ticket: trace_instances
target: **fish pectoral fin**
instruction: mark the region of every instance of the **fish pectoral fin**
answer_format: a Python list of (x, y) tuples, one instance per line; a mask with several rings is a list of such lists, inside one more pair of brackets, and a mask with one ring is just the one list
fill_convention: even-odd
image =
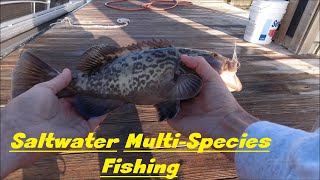
[(169, 101), (171, 102), (166, 102), (155, 105), (156, 110), (157, 109), (159, 121), (162, 121), (168, 119), (174, 118), (178, 113), (180, 109), (180, 101)]
[(88, 119), (92, 117), (95, 117), (103, 115), (112, 111), (125, 104), (123, 101), (119, 100), (104, 99), (91, 97), (87, 96), (82, 96), (78, 95), (80, 96), (76, 96), (75, 105), (75, 107), (79, 114), (85, 118)]
[(187, 74), (182, 74), (177, 76), (177, 79), (175, 87), (173, 90), (173, 96), (178, 99), (180, 100), (184, 100), (192, 98), (196, 96), (200, 91), (202, 85), (202, 81), (200, 77), (198, 75), (191, 73), (185, 73)]

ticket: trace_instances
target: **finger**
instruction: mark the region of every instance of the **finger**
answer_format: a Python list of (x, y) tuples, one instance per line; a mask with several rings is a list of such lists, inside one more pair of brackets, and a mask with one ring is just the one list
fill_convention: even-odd
[(75, 102), (75, 98), (73, 97), (66, 97), (62, 99), (66, 100), (65, 101), (73, 105)]
[[(182, 134), (187, 136), (191, 134), (192, 132), (193, 134), (193, 132), (190, 127), (196, 127), (196, 125), (189, 126), (188, 124), (191, 124), (195, 122), (189, 119), (185, 119), (182, 117), (183, 118), (179, 118), (171, 119), (167, 120), (167, 122), (169, 125), (170, 126), (175, 130), (182, 133)], [(186, 125), (187, 123), (187, 127)]]
[(216, 80), (217, 77), (219, 77), (218, 71), (217, 73), (204, 58), (199, 56), (193, 57), (185, 55), (182, 55), (181, 57), (181, 61), (188, 67), (194, 70), (203, 80), (207, 81), (211, 81)]
[(97, 128), (100, 123), (106, 119), (107, 115), (106, 113), (105, 115), (104, 115), (97, 117), (90, 118), (88, 121), (90, 128), (91, 131), (93, 131)]
[(41, 85), (45, 87), (50, 88), (53, 92), (55, 94), (59, 92), (61, 90), (68, 86), (71, 81), (72, 77), (71, 75), (71, 71), (69, 69), (65, 68), (61, 73), (54, 78), (49, 81), (42, 83)]
[(89, 125), (87, 121), (82, 119), (81, 121), (79, 118), (79, 120), (74, 127), (75, 131), (76, 129), (77, 134), (73, 134), (73, 136), (78, 137), (76, 136), (80, 137), (84, 137), (87, 136), (90, 131), (90, 129)]
[(65, 110), (69, 110), (69, 112), (72, 106), (68, 101), (67, 99), (63, 98), (64, 99), (59, 99), (60, 102), (62, 106)]

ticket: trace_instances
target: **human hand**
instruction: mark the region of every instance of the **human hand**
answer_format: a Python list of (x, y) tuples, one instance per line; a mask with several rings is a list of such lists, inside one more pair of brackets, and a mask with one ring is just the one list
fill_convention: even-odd
[(85, 137), (99, 125), (106, 117), (106, 115), (86, 120), (81, 117), (76, 111), (71, 98), (64, 98), (58, 99), (56, 94), (70, 83), (71, 79), (71, 71), (66, 68), (63, 72), (53, 79), (36, 85), (29, 90), (10, 101), (1, 112), (1, 177), (5, 177), (9, 173), (17, 169), (31, 164), (40, 158), (49, 154), (47, 153), (9, 153), (10, 148), (10, 143), (14, 134), (18, 132), (23, 132), (29, 137), (39, 137), (42, 132), (53, 132), (56, 137), (64, 137), (68, 138)]
[[(169, 125), (178, 131), (187, 136), (194, 132), (199, 132), (205, 137), (210, 137), (215, 139), (221, 137), (225, 138), (240, 137), (248, 125), (258, 120), (249, 114), (241, 107), (225, 85), (220, 76), (207, 62), (203, 57), (192, 57), (183, 55), (180, 60), (188, 67), (192, 69), (202, 78), (203, 84), (202, 88), (198, 96), (190, 100), (181, 103), (181, 108), (176, 118), (168, 120)], [(228, 158), (232, 159), (233, 155), (228, 154)]]

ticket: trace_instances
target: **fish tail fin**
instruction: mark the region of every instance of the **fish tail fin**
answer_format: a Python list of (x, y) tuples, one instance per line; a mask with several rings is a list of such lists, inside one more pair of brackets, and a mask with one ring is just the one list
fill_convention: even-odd
[[(33, 87), (34, 85), (50, 80), (55, 77), (59, 74), (59, 71), (58, 71), (48, 64), (30, 52), (24, 50), (21, 54), (20, 58), (14, 70), (13, 69), (12, 80), (12, 98), (13, 98), (23, 93)], [(65, 96), (66, 94), (70, 94), (71, 89), (67, 87), (65, 89), (58, 93), (58, 97), (61, 96)], [(70, 92), (65, 92), (65, 91), (69, 91)]]

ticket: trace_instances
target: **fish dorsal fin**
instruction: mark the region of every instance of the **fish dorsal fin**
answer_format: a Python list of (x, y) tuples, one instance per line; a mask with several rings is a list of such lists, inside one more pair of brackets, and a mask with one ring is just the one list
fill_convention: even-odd
[(77, 67), (78, 70), (89, 73), (93, 71), (95, 69), (99, 67), (103, 64), (110, 62), (112, 62), (113, 59), (117, 58), (117, 54), (116, 52), (120, 49), (118, 48), (110, 45), (102, 44), (103, 45), (98, 45), (90, 47), (81, 57), (81, 62)]
[(153, 40), (139, 42), (137, 43), (133, 43), (133, 44), (123, 48), (126, 50), (129, 50), (130, 52), (141, 51), (139, 50), (155, 49), (162, 48), (173, 47), (173, 46), (169, 41), (165, 39), (161, 39), (157, 40), (155, 39), (151, 39)]
[(112, 62), (115, 59), (119, 57), (130, 53), (139, 51), (143, 50), (154, 49), (162, 48), (173, 47), (173, 46), (168, 40), (164, 39), (157, 40), (153, 39), (153, 40), (134, 43), (128, 46), (119, 48), (111, 45), (101, 44), (103, 45), (97, 45), (90, 48), (81, 56), (81, 62), (78, 66), (77, 69), (83, 72), (85, 72), (89, 73), (98, 68), (103, 64)]

